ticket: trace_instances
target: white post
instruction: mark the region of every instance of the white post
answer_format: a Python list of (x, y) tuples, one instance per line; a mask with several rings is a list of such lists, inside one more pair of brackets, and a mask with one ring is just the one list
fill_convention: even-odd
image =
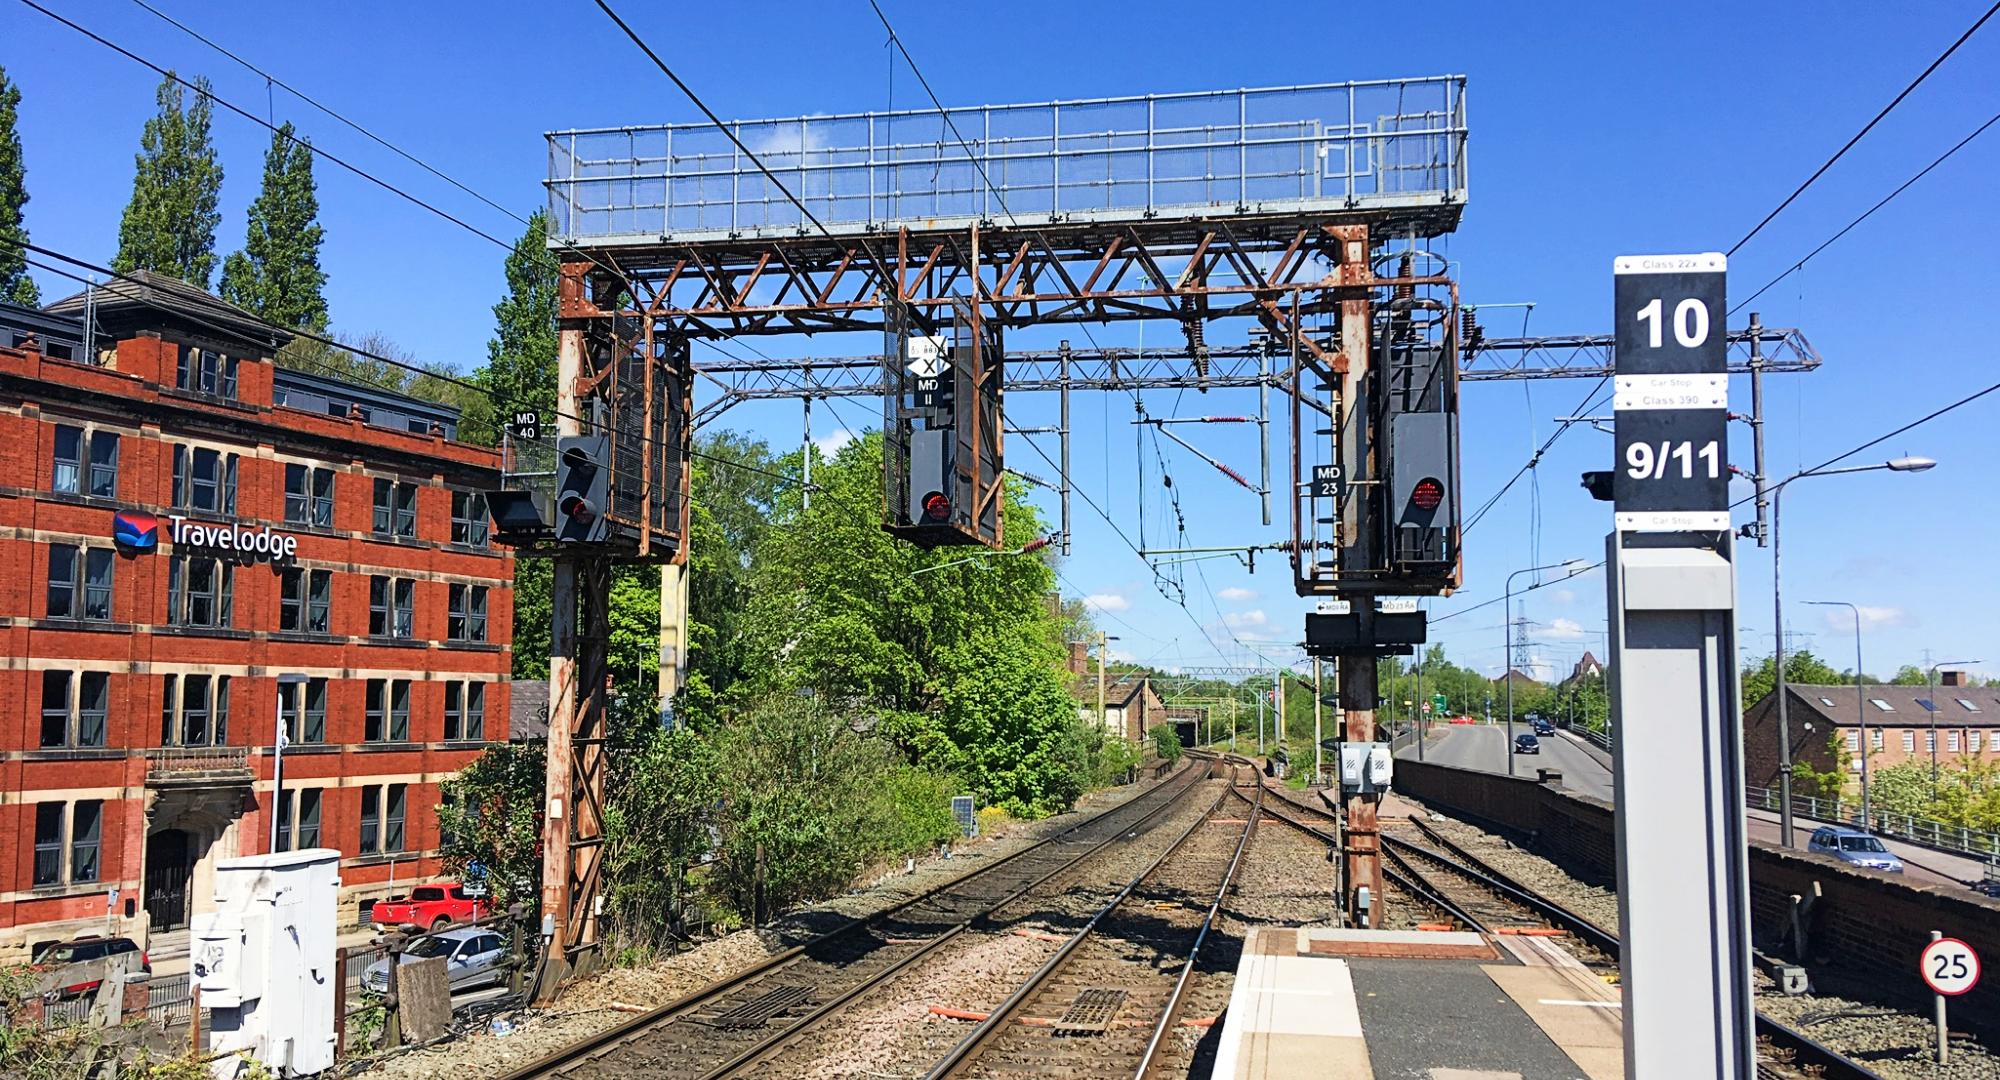
[[(1939, 1065), (1948, 1064), (1948, 1045), (1947, 1004), (1945, 995), (1934, 993), (1937, 1058)], [(1941, 939), (1943, 935), (1940, 931), (1930, 931), (1930, 940), (1935, 942)]]

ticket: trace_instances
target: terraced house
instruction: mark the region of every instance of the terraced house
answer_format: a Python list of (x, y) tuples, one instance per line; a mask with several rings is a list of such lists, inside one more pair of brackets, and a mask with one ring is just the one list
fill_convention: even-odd
[(358, 922), (374, 899), (439, 872), (438, 782), (505, 735), (509, 709), (512, 555), (491, 545), (481, 491), (497, 485), (498, 453), (457, 440), (455, 409), (273, 365), (285, 337), (214, 297), (170, 279), (142, 275), (38, 311), (0, 305), (0, 900), (0, 957), (79, 933), (122, 933), (169, 955), (195, 912), (206, 909), (216, 859), (295, 848), (339, 848), (345, 921)]

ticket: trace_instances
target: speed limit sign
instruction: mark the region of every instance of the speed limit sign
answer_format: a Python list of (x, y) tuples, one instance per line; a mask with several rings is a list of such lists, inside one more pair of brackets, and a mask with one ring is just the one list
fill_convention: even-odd
[(1921, 974), (1928, 987), (1939, 995), (1956, 996), (1965, 994), (1977, 985), (1981, 972), (1978, 956), (1968, 944), (1955, 938), (1942, 937), (1930, 942), (1923, 952), (1920, 961)]

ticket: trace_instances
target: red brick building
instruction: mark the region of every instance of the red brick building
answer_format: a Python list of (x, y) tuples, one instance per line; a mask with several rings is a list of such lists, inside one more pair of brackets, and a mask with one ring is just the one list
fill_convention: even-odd
[[(508, 732), (513, 564), (507, 549), (490, 547), (482, 491), (497, 485), (498, 454), (455, 440), (456, 411), (374, 389), (277, 369), (269, 359), (284, 340), (232, 306), (172, 280), (145, 275), (36, 311), (0, 306), (0, 896), (0, 958), (39, 942), (95, 932), (123, 933), (151, 946), (207, 907), (214, 860), (269, 851), (288, 848), (339, 848), (345, 922), (391, 890), (439, 873), (438, 783)], [(287, 727), (280, 788), (276, 725)]]
[[(1871, 770), (1915, 761), (1927, 766), (1934, 760), (1943, 768), (1956, 768), (1967, 762), (2000, 760), (2000, 689), (1967, 686), (1962, 672), (1940, 670), (1936, 687), (1883, 685), (1815, 685), (1787, 684), (1787, 712), (1792, 731), (1794, 762), (1808, 762), (1820, 773), (1836, 768), (1829, 740), (1837, 737), (1846, 750), (1850, 784), (1858, 778), (1865, 723)], [(1775, 693), (1769, 693), (1744, 714), (1745, 780), (1752, 786), (1775, 786), (1780, 771)]]

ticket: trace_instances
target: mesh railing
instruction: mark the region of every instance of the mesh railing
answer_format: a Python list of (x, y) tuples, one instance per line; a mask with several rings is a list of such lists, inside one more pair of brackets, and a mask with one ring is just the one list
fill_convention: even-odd
[[(1795, 816), (1819, 822), (1852, 825), (1873, 833), (1960, 855), (1987, 860), (2000, 860), (2000, 833), (1962, 827), (1930, 819), (1872, 808), (1865, 822), (1858, 802), (1838, 799), (1831, 800), (1794, 794), (1791, 807)], [(1781, 805), (1779, 791), (1769, 788), (1751, 787), (1746, 790), (1747, 803), (1754, 808), (1778, 812)]]
[(970, 220), (1025, 225), (1074, 220), (1134, 220), (1166, 212), (1411, 209), (1462, 205), (1467, 193), (1464, 78), (1438, 77), (963, 108), (948, 111), (915, 110), (733, 122), (728, 128), (772, 174), (766, 176), (718, 127), (704, 123), (561, 131), (547, 135), (551, 234), (566, 241), (645, 242), (795, 233), (812, 230), (787, 190), (831, 231), (852, 233), (901, 224), (928, 229)]

